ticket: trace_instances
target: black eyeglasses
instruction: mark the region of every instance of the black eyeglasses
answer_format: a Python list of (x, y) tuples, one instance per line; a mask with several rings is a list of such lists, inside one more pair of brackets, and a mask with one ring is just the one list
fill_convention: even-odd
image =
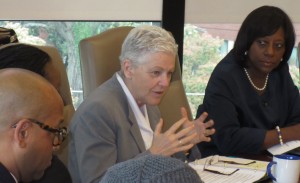
[[(56, 128), (51, 128), (50, 126), (46, 125), (43, 123), (34, 119), (29, 118), (25, 118), (28, 120), (38, 125), (42, 129), (54, 134), (53, 142), (53, 146), (54, 148), (58, 148), (66, 138), (68, 134), (68, 129), (65, 127), (54, 129)], [(15, 124), (11, 127), (15, 128), (16, 126), (16, 124)]]
[[(218, 157), (216, 160), (215, 156), (211, 156), (213, 157), (206, 159), (203, 167), (203, 171), (205, 171), (217, 174), (224, 175), (228, 175), (228, 176), (233, 174), (239, 170), (238, 168), (231, 168), (227, 169), (225, 166), (225, 163), (228, 161), (220, 161)], [(222, 169), (222, 166), (218, 166), (214, 167), (213, 165), (218, 163), (219, 162), (224, 162), (224, 166)]]

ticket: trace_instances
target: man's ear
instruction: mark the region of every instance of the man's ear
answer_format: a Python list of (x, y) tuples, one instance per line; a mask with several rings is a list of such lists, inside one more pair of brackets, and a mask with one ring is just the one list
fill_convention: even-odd
[(26, 146), (28, 137), (29, 129), (30, 125), (31, 127), (31, 122), (26, 119), (23, 119), (18, 122), (17, 123), (15, 129), (16, 127), (15, 131), (14, 136), (15, 141), (18, 143), (21, 148), (27, 147)]

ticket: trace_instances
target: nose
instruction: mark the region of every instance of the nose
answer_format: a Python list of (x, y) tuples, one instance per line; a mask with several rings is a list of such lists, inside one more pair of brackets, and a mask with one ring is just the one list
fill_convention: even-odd
[(159, 83), (161, 86), (168, 87), (170, 83), (171, 78), (170, 77), (169, 75), (165, 74), (163, 74), (160, 78), (160, 82)]
[(269, 44), (266, 48), (266, 54), (269, 56), (273, 56), (274, 54), (274, 48), (272, 44)]

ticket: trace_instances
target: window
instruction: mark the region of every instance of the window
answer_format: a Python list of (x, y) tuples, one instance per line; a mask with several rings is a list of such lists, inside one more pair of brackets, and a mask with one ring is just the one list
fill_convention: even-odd
[[(184, 40), (183, 63), (182, 71), (183, 81), (192, 113), (195, 117), (197, 111), (198, 105), (202, 104), (204, 96), (205, 89), (208, 81), (210, 77), (211, 73), (216, 65), (233, 47), (234, 41), (240, 26), (240, 24), (185, 24), (184, 33)], [(289, 61), (290, 71), (295, 84), (300, 89), (299, 76), (299, 61), (297, 55), (296, 45)], [(300, 31), (300, 24), (295, 24), (296, 35), (297, 37), (296, 43), (297, 45), (300, 37), (298, 33), (296, 33)]]
[(136, 26), (142, 24), (153, 24), (160, 25), (160, 22), (114, 22), (84, 21), (0, 21), (0, 26), (14, 29), (17, 34), (19, 41), (23, 43), (33, 44), (40, 45), (50, 45), (55, 47), (59, 50), (66, 68), (71, 90), (74, 107), (76, 108), (80, 105), (83, 100), (82, 83), (81, 77), (80, 60), (78, 46), (79, 42), (83, 39), (100, 33), (106, 30), (114, 27), (123, 26)]

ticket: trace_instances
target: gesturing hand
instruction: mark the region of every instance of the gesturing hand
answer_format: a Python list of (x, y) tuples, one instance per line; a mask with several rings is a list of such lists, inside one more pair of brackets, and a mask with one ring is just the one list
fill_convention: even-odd
[(197, 134), (192, 132), (195, 131), (194, 126), (195, 125), (190, 125), (190, 126), (183, 129), (179, 130), (182, 126), (188, 119), (186, 118), (182, 118), (170, 127), (165, 133), (161, 133), (163, 124), (163, 120), (161, 118), (155, 129), (154, 134), (152, 145), (149, 150), (153, 154), (157, 154), (162, 155), (169, 156), (181, 151), (186, 151), (193, 147), (195, 145), (192, 143), (193, 139), (197, 138)]
[[(197, 136), (193, 141), (194, 144), (199, 143), (203, 141), (207, 142), (211, 141), (211, 137), (208, 136), (215, 134), (215, 130), (216, 129), (212, 128), (214, 124), (214, 121), (212, 120), (211, 119), (206, 122), (205, 121), (208, 116), (208, 114), (207, 112), (203, 112), (200, 116), (200, 117), (193, 121), (185, 121), (184, 125), (183, 123), (184, 128), (186, 128), (190, 126), (195, 126), (195, 130), (197, 134)], [(187, 113), (186, 109), (182, 107), (181, 110), (182, 117), (187, 117)]]

